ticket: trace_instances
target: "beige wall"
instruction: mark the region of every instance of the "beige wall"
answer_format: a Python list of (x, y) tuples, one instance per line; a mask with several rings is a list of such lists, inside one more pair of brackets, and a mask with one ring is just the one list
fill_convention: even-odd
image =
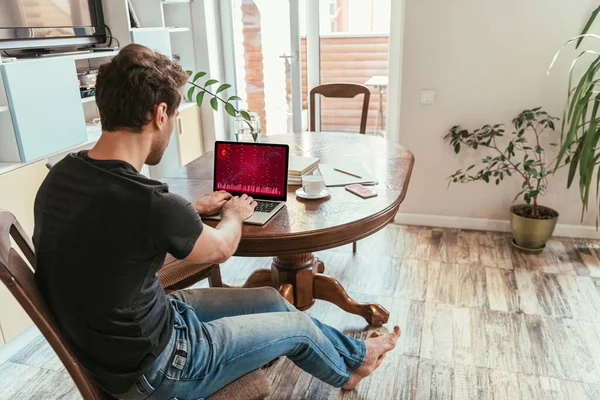
[[(487, 123), (509, 123), (516, 114), (525, 108), (542, 106), (556, 116), (561, 117), (566, 91), (566, 78), (572, 52), (565, 53), (550, 77), (545, 74), (556, 50), (569, 38), (578, 34), (597, 2), (592, 0), (406, 0), (400, 142), (414, 151), (416, 162), (409, 191), (400, 212), (478, 218), (507, 219), (507, 211), (522, 182), (516, 180), (506, 181), (498, 187), (481, 183), (447, 186), (446, 177), (458, 169), (470, 165), (481, 156), (456, 155), (442, 138), (451, 126), (459, 124), (472, 129)], [(577, 187), (567, 192), (565, 175), (561, 174), (552, 181), (549, 193), (541, 203), (556, 208), (561, 214), (560, 222), (564, 224), (579, 224), (580, 204)], [(420, 105), (420, 90), (436, 90), (436, 105)], [(594, 224), (593, 215), (589, 215), (585, 223)]]

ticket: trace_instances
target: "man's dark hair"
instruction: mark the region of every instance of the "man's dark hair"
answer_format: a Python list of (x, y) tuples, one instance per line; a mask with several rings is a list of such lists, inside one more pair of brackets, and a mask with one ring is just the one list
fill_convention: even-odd
[(167, 106), (167, 112), (169, 116), (173, 115), (179, 106), (181, 101), (180, 89), (187, 81), (187, 76), (180, 66), (165, 56), (140, 45), (132, 44), (123, 48), (117, 56), (110, 62), (100, 67), (96, 86), (96, 100), (100, 114), (103, 131), (115, 131), (119, 129), (125, 129), (134, 132), (141, 132), (142, 128), (150, 122), (156, 106), (164, 102)]

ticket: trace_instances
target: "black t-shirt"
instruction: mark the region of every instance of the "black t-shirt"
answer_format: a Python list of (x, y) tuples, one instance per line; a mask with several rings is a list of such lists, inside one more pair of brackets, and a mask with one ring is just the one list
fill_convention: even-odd
[(127, 162), (116, 160), (93, 160), (84, 152), (71, 154), (54, 166), (41, 186), (36, 198), (34, 239), (37, 261), (36, 281), (59, 326), (69, 341), (76, 357), (103, 389), (111, 393), (123, 393), (135, 383), (168, 343), (173, 327), (173, 313), (156, 273), (163, 265), (167, 252), (180, 259), (188, 256), (202, 230), (201, 218), (188, 201), (177, 195), (169, 193), (167, 185), (141, 175)]

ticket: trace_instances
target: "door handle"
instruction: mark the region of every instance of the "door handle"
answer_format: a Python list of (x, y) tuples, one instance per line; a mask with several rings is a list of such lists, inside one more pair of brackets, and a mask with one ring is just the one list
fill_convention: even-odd
[(179, 134), (182, 135), (184, 134), (184, 127), (182, 118), (179, 117), (178, 120), (178, 126)]
[(298, 59), (297, 52), (293, 52), (295, 53), (290, 55), (284, 54), (280, 55), (279, 58), (284, 59), (291, 59), (292, 61), (296, 61)]

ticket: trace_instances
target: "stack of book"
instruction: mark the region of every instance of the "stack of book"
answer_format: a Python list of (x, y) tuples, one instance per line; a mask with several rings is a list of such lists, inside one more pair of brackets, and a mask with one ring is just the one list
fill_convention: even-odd
[(302, 177), (311, 174), (318, 168), (319, 158), (300, 156), (291, 156), (290, 158), (288, 170), (288, 185), (295, 186), (300, 186), (302, 183)]

